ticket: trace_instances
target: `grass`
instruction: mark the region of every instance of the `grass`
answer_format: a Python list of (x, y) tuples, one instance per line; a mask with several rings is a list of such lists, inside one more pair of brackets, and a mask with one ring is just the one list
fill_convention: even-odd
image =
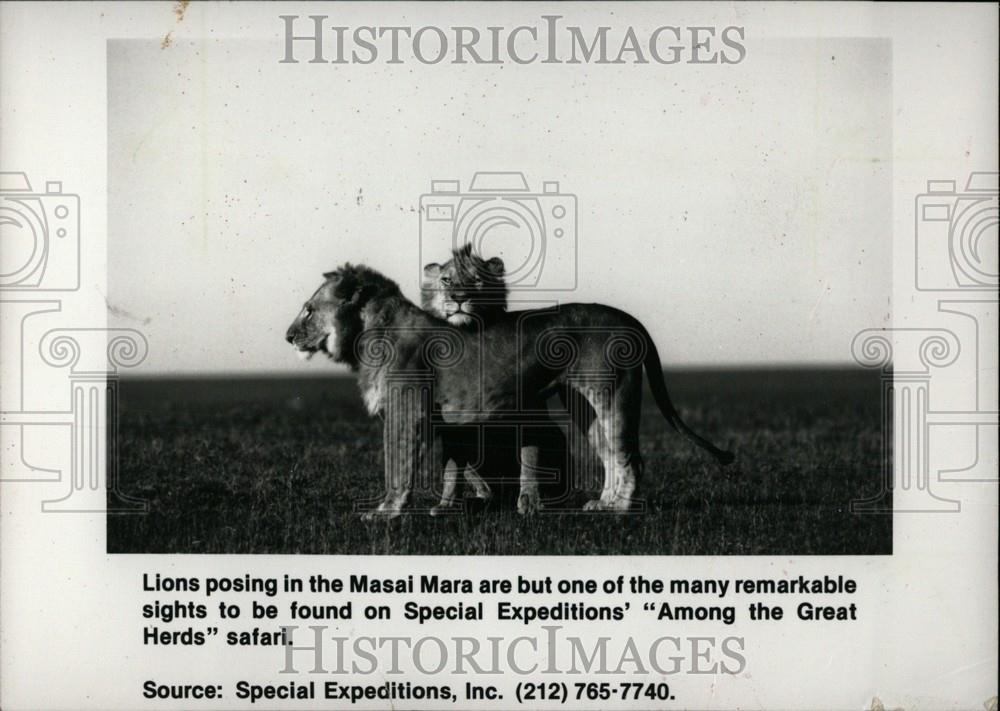
[[(646, 469), (641, 491), (646, 511), (629, 516), (587, 515), (577, 509), (590, 495), (579, 491), (571, 498), (572, 512), (547, 511), (527, 520), (514, 512), (509, 489), (484, 509), (436, 519), (417, 513), (391, 521), (361, 522), (354, 502), (382, 493), (381, 421), (365, 415), (353, 378), (132, 380), (121, 383), (119, 450), (120, 491), (150, 501), (148, 515), (108, 515), (108, 551), (112, 553), (255, 553), (494, 555), (576, 554), (713, 555), (889, 554), (893, 548), (890, 516), (851, 514), (850, 501), (879, 494), (882, 483), (879, 376), (852, 370), (678, 371), (666, 375), (673, 398), (690, 426), (737, 453), (737, 463), (723, 470), (669, 429), (646, 393), (641, 440)], [(426, 496), (418, 504), (434, 503)]]

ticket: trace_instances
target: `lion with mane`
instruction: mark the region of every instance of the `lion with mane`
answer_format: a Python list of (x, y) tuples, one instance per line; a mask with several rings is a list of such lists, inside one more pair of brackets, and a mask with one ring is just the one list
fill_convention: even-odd
[[(584, 505), (587, 510), (627, 511), (631, 506), (643, 469), (638, 440), (643, 368), (660, 411), (671, 426), (725, 465), (734, 458), (689, 429), (671, 403), (663, 380), (658, 352), (643, 325), (625, 312), (601, 304), (571, 304), (513, 312), (497, 311), (487, 328), (459, 328), (405, 299), (396, 283), (369, 267), (347, 264), (324, 275), (324, 281), (306, 302), (286, 333), (286, 340), (305, 356), (321, 353), (354, 369), (369, 413), (383, 415), (386, 493), (374, 513), (395, 516), (404, 510), (427, 453), (434, 424), (537, 423), (547, 395), (563, 387), (587, 400), (589, 422), (577, 423), (585, 429), (598, 428), (601, 436), (599, 453), (604, 467), (604, 481), (600, 496)], [(542, 508), (538, 485), (538, 443), (528, 434), (523, 435), (517, 511), (528, 515)]]

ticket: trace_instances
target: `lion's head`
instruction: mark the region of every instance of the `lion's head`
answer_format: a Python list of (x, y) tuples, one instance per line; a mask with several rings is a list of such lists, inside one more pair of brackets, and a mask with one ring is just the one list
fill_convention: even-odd
[(286, 333), (286, 341), (293, 345), (299, 355), (307, 359), (321, 351), (335, 361), (345, 363), (354, 368), (358, 366), (355, 345), (365, 326), (366, 319), (371, 317), (366, 307), (373, 298), (379, 297), (379, 304), (385, 304), (385, 299), (403, 298), (396, 283), (366, 267), (346, 264), (339, 268), (323, 274), (325, 281), (305, 303)]
[(421, 291), (423, 309), (457, 326), (469, 325), (477, 321), (488, 324), (505, 311), (507, 306), (507, 288), (503, 261), (497, 257), (486, 260), (474, 253), (469, 243), (454, 251), (452, 258), (444, 264), (431, 263), (424, 267), (424, 278)]

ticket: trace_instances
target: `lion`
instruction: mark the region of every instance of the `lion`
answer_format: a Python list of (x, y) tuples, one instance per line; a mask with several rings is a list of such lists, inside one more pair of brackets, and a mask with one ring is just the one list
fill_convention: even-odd
[(485, 260), (472, 251), (472, 244), (467, 244), (453, 251), (452, 258), (443, 264), (431, 263), (424, 266), (421, 293), (423, 309), (456, 326), (467, 327), (477, 323), (487, 328), (507, 310), (508, 289), (505, 278), (505, 265), (498, 256)]
[[(568, 304), (550, 308), (503, 313), (485, 332), (455, 328), (406, 299), (395, 282), (369, 267), (347, 264), (323, 275), (325, 280), (306, 302), (286, 333), (286, 340), (307, 357), (320, 352), (356, 371), (364, 402), (370, 413), (383, 415), (386, 493), (373, 515), (398, 516), (406, 506), (423, 462), (435, 421), (451, 425), (531, 422), (544, 408), (544, 394), (564, 385), (585, 398), (604, 439), (600, 453), (605, 476), (600, 496), (585, 503), (584, 510), (629, 511), (644, 469), (638, 443), (643, 367), (659, 410), (673, 428), (725, 465), (734, 458), (694, 432), (680, 418), (667, 393), (655, 344), (639, 321), (623, 311), (602, 304)], [(537, 472), (538, 445), (529, 434), (523, 436), (517, 510), (524, 516), (541, 510)]]
[[(424, 266), (421, 288), (421, 305), (424, 310), (460, 328), (484, 330), (490, 327), (508, 309), (508, 289), (505, 277), (505, 265), (500, 257), (485, 259), (475, 252), (470, 242), (452, 251), (451, 259), (442, 264), (431, 263)], [(441, 438), (445, 467), (441, 500), (430, 512), (433, 516), (456, 506), (457, 487), (462, 478), (472, 487), (475, 498), (488, 501), (493, 494), (479, 468), (497, 473), (519, 468), (516, 458), (508, 455), (513, 444), (495, 431), (487, 433), (482, 428), (473, 426), (449, 431)], [(566, 436), (556, 423), (549, 418), (540, 416), (536, 433), (540, 442), (540, 468), (552, 472), (564, 487), (569, 485), (569, 478)], [(565, 409), (568, 402), (561, 391), (560, 398)], [(488, 449), (490, 453), (488, 462), (483, 456)]]
[[(421, 290), (421, 305), (424, 310), (457, 327), (486, 327), (507, 308), (507, 287), (505, 279), (505, 267), (501, 259), (493, 258), (487, 261), (473, 253), (471, 243), (453, 251), (452, 258), (443, 264), (433, 263), (424, 266)], [(478, 453), (482, 453), (481, 429), (474, 427), (458, 427), (450, 430), (441, 437), (442, 458), (445, 463), (442, 494), (439, 504), (430, 510), (432, 516), (455, 508), (457, 487), (461, 475), (472, 488), (476, 498), (487, 502), (492, 496), (492, 491), (478, 470)]]
[[(508, 289), (505, 277), (505, 265), (499, 257), (484, 259), (468, 243), (452, 251), (451, 259), (442, 264), (430, 263), (424, 267), (421, 288), (421, 307), (461, 329), (486, 329), (508, 309)], [(485, 477), (503, 484), (509, 480), (505, 472), (518, 471), (516, 439), (509, 430), (500, 431), (474, 426), (448, 431), (441, 439), (446, 465), (441, 502), (430, 511), (434, 515), (455, 506), (457, 486), (463, 478), (473, 489), (475, 498), (488, 501), (493, 494)], [(539, 469), (547, 474), (549, 501), (556, 503), (568, 498), (574, 493), (574, 484), (587, 464), (586, 454), (577, 445), (571, 458), (566, 434), (551, 417), (540, 414), (534, 432), (539, 444)], [(557, 394), (564, 410), (570, 412), (567, 394), (561, 390)], [(587, 408), (585, 402), (574, 402), (575, 407)], [(587, 432), (580, 432), (582, 439), (587, 437)]]

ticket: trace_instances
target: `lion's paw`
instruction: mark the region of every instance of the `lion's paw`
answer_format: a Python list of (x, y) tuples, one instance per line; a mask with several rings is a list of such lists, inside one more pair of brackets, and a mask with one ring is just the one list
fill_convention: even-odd
[(543, 505), (537, 492), (527, 493), (528, 492), (519, 494), (517, 505), (517, 509), (520, 515), (530, 516), (538, 512), (543, 509)]
[(474, 498), (484, 501), (489, 501), (493, 495), (491, 488), (484, 483), (473, 485), (473, 494)]
[(398, 517), (402, 513), (401, 508), (389, 505), (384, 503), (379, 505), (376, 509), (368, 511), (362, 514), (361, 519), (365, 521), (386, 520)]
[(434, 517), (446, 515), (458, 512), (462, 508), (454, 502), (452, 503), (441, 503), (431, 508), (429, 512), (430, 516)]
[(607, 511), (619, 513), (628, 513), (631, 509), (631, 500), (624, 498), (618, 497), (610, 500), (602, 498), (594, 499), (586, 502), (583, 508), (584, 511)]

